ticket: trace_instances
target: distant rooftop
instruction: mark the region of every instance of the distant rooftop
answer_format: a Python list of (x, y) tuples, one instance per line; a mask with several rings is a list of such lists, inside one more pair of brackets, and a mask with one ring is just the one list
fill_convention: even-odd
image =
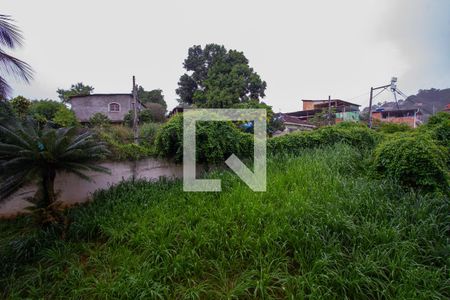
[[(343, 104), (351, 105), (360, 107), (362, 105), (357, 104), (342, 100), (343, 99), (330, 99), (330, 102), (337, 102)], [(303, 99), (300, 101), (305, 102), (311, 102), (319, 104), (328, 103), (329, 100), (327, 99), (319, 100)]]
[(128, 96), (132, 97), (132, 94), (130, 93), (97, 93), (93, 94), (81, 95), (70, 96), (69, 99), (76, 98), (84, 97), (97, 96), (106, 96), (104, 97), (113, 96)]

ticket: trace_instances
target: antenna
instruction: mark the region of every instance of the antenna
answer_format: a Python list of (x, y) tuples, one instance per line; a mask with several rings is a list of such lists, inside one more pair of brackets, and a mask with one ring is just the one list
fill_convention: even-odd
[[(390, 88), (391, 92), (393, 93), (395, 102), (397, 107), (397, 110), (399, 110), (399, 106), (397, 98), (397, 94), (401, 95), (401, 96), (405, 98), (409, 97), (399, 90), (397, 86), (397, 82), (398, 78), (396, 77), (392, 77), (391, 79), (391, 83), (387, 85), (380, 86), (375, 88), (371, 87), (369, 105), (369, 127), (372, 128), (372, 100), (381, 93), (388, 88)], [(373, 95), (374, 90), (379, 90), (377, 89), (382, 89), (381, 91), (374, 96)]]

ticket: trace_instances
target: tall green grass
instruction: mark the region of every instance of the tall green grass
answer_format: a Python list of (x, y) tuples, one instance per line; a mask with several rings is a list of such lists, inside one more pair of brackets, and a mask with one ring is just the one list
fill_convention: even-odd
[(450, 296), (449, 267), (449, 200), (443, 196), (422, 195), (404, 191), (391, 182), (369, 180), (365, 173), (365, 157), (357, 150), (343, 145), (332, 148), (309, 150), (299, 157), (285, 156), (269, 160), (267, 193), (254, 193), (232, 173), (218, 171), (210, 176), (222, 179), (223, 193), (183, 193), (181, 182), (128, 182), (96, 195), (94, 202), (69, 211), (74, 220), (67, 240), (61, 241), (56, 228), (40, 231), (31, 229), (28, 218), (1, 222), (0, 283), (4, 297), (60, 298), (231, 299), (283, 299), (325, 298), (338, 299), (442, 299)]

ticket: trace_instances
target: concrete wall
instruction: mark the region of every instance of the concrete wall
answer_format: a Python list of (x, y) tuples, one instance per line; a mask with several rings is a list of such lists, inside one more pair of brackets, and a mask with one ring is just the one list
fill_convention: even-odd
[[(132, 178), (150, 180), (157, 180), (161, 177), (172, 178), (181, 178), (183, 172), (182, 165), (173, 164), (163, 160), (151, 158), (135, 162), (107, 162), (100, 164), (110, 169), (112, 174), (92, 172), (87, 173), (92, 179), (92, 181), (86, 181), (73, 174), (63, 173), (58, 173), (55, 182), (55, 189), (60, 200), (66, 205), (89, 201), (95, 191), (102, 189), (107, 189), (113, 185)], [(20, 213), (26, 212), (26, 208), (32, 205), (26, 200), (35, 194), (38, 187), (34, 184), (30, 184), (22, 188), (0, 203), (0, 218), (11, 217)], [(197, 167), (198, 173), (202, 172), (202, 167)]]
[[(71, 108), (74, 112), (77, 118), (81, 122), (88, 122), (91, 117), (96, 113), (102, 113), (109, 117), (112, 122), (121, 122), (124, 120), (124, 116), (132, 109), (132, 96), (127, 94), (111, 95), (97, 95), (86, 96), (74, 97), (70, 99)], [(109, 103), (118, 103), (120, 106), (120, 112), (109, 112)]]

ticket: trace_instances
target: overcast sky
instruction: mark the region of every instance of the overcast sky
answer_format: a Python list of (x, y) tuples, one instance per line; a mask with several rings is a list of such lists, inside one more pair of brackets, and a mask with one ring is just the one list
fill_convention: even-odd
[[(415, 94), (418, 89), (450, 87), (450, 0), (371, 0), (313, 1), (213, 0), (145, 1), (79, 0), (75, 1), (45, 0), (34, 1), (2, 0), (1, 13), (12, 15), (25, 36), (25, 46), (13, 54), (28, 62), (35, 69), (35, 80), (28, 86), (12, 81), (15, 93), (31, 98), (56, 98), (56, 88), (69, 88), (72, 83), (81, 82), (94, 86), (97, 93), (129, 92), (131, 88), (131, 76), (136, 75), (138, 83), (147, 90), (161, 88), (170, 109), (177, 104), (175, 91), (179, 77), (184, 73), (182, 65), (190, 45), (216, 43), (244, 52), (251, 65), (267, 84), (265, 102), (273, 106), (275, 112), (300, 110), (300, 99), (340, 98), (367, 106), (369, 87), (389, 83), (391, 76), (397, 76), (399, 89), (408, 94)], [(379, 100), (390, 99), (387, 95)]]

